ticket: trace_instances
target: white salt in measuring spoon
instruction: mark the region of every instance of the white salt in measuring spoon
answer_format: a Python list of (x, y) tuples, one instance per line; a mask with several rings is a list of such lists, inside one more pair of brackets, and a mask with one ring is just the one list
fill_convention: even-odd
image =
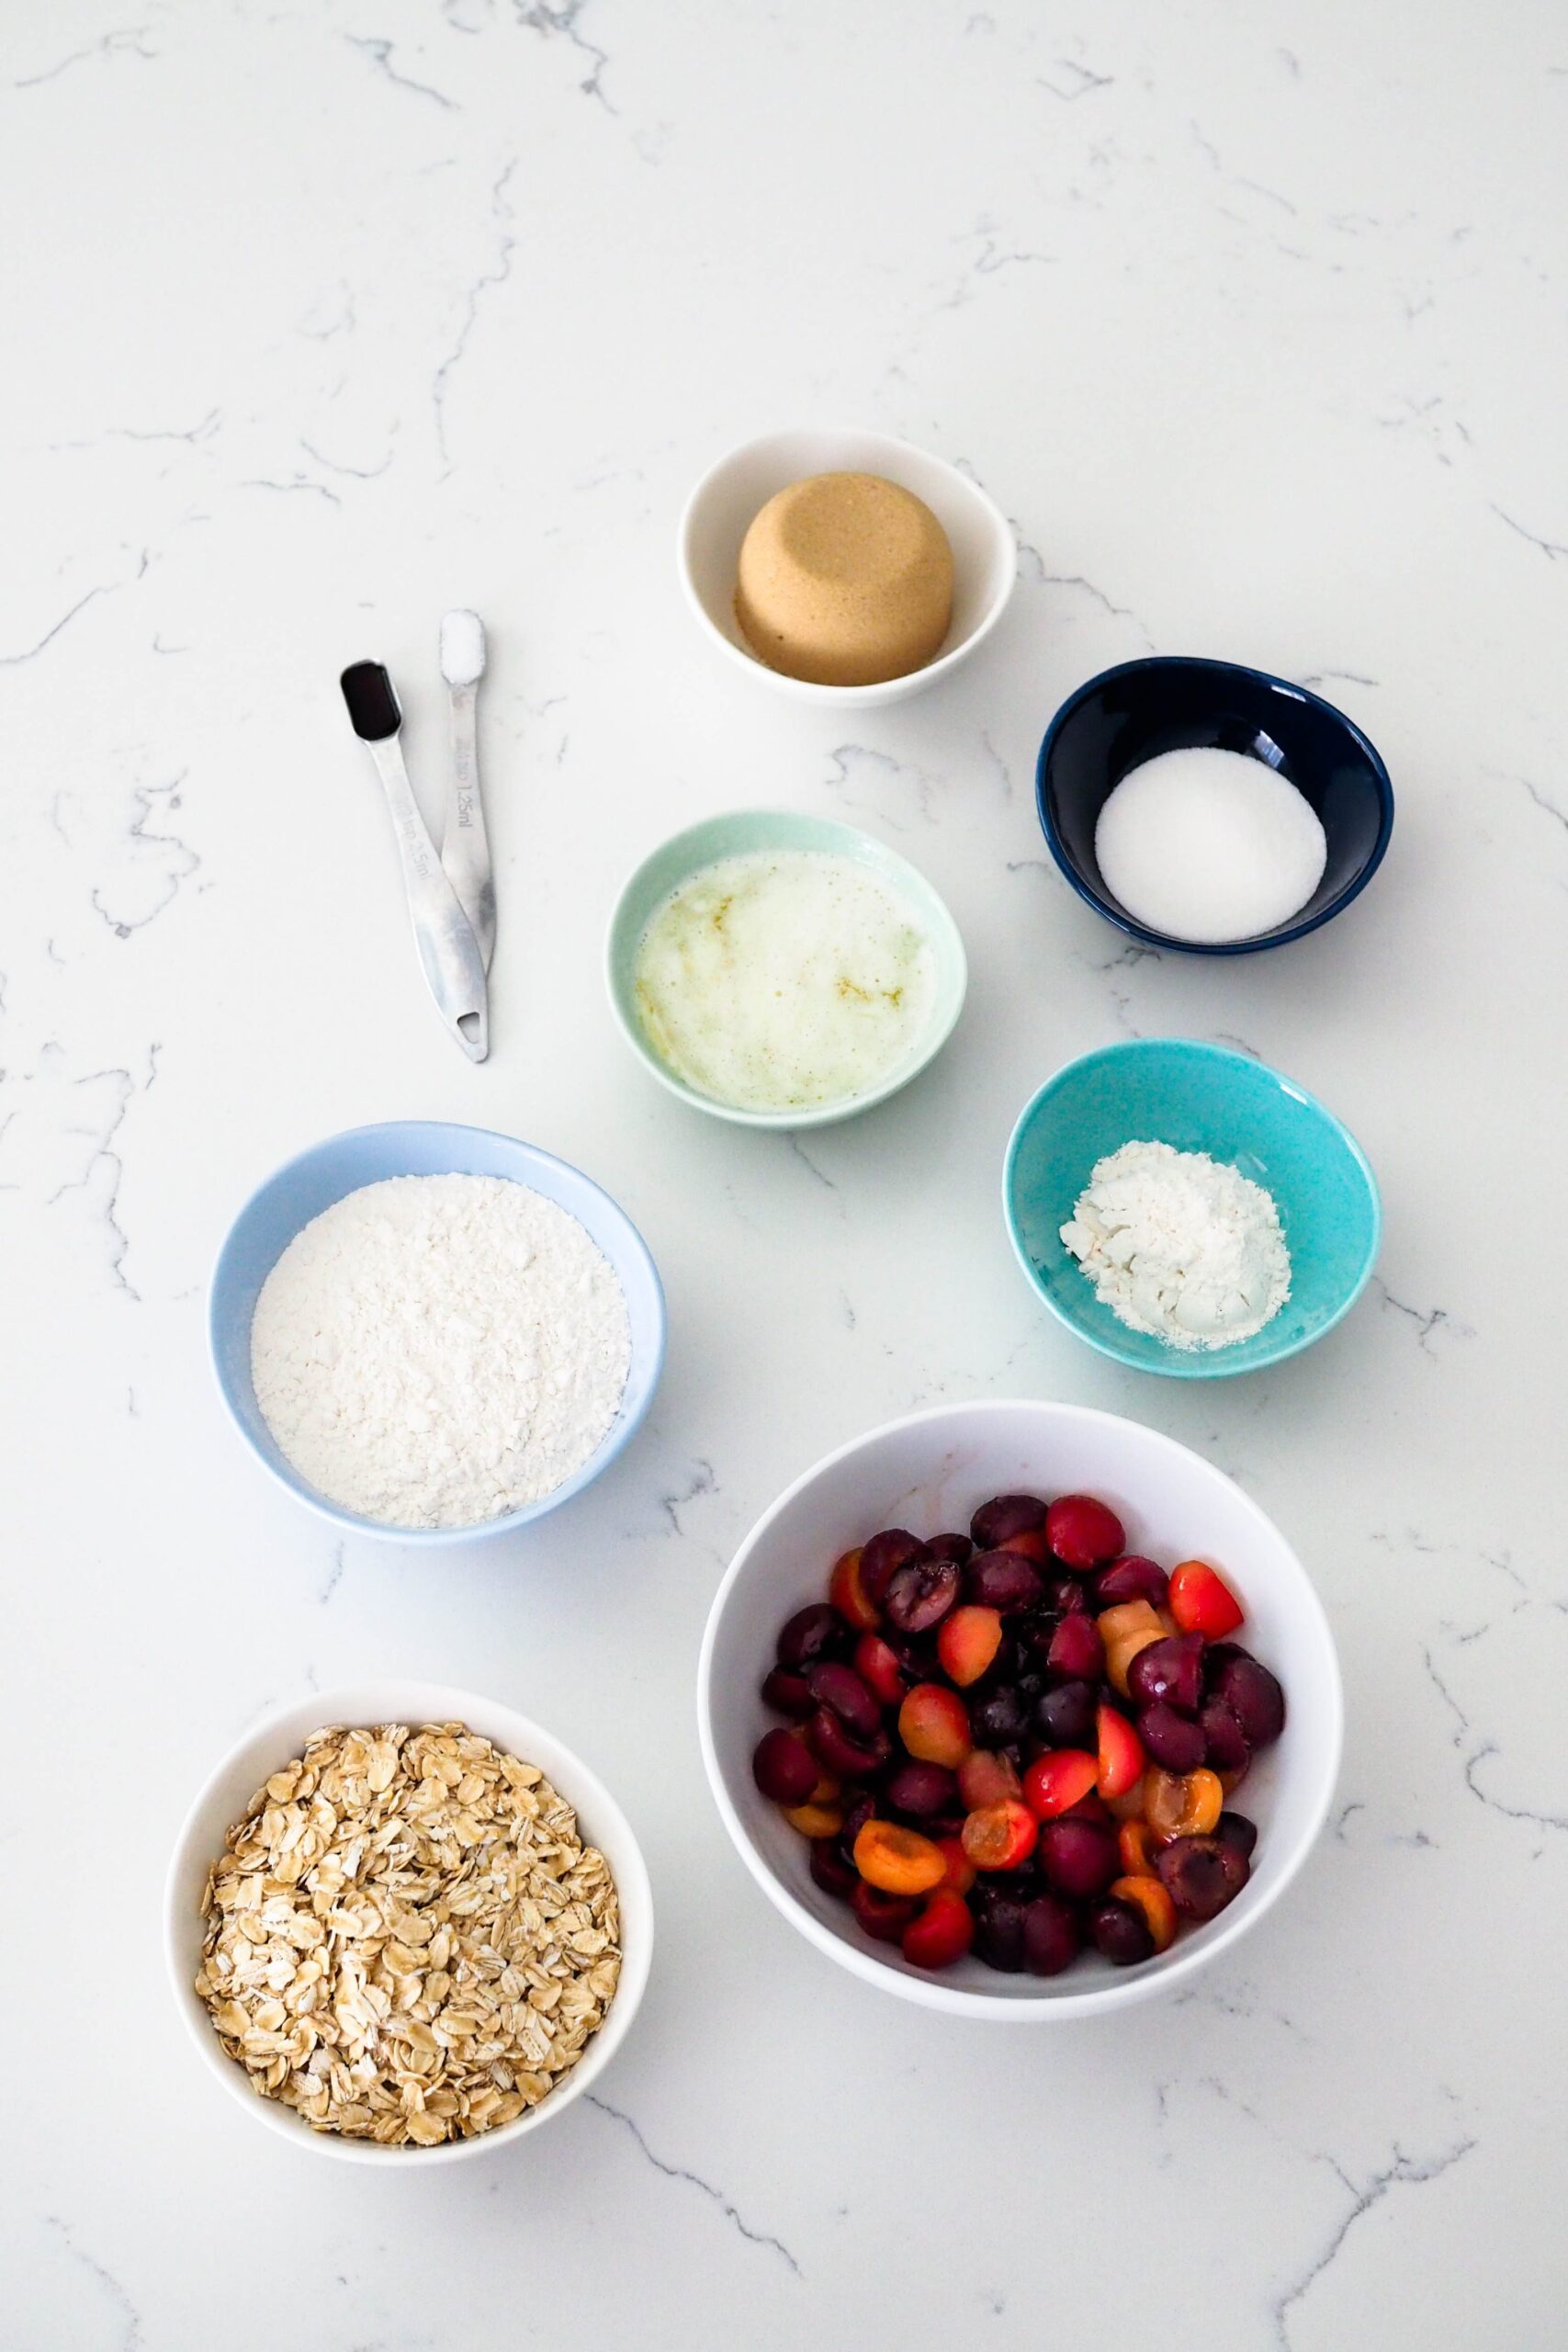
[(443, 869), (413, 797), (400, 744), (400, 711), (388, 672), (378, 662), (360, 662), (344, 670), (340, 681), (353, 727), (371, 753), (388, 801), (401, 859), (406, 894), (420, 960), (434, 1002), (464, 1051), (477, 1063), (488, 1056), (488, 992), (484, 962), (470, 923)]
[(480, 617), (465, 608), (446, 613), (440, 629), (440, 664), (450, 691), (452, 767), (440, 863), (468, 919), (488, 973), (492, 959), (496, 927), (494, 880), (481, 798), (477, 760), (476, 718), (478, 684), (486, 667), (486, 639)]

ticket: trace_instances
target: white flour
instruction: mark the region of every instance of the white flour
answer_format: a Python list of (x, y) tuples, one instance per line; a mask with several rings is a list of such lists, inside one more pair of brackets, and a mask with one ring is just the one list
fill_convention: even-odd
[(298, 1233), (271, 1272), (259, 1295), (252, 1328), (252, 1375), (258, 1404), (276, 1441), (301, 1476), (328, 1498), (368, 1520), (406, 1528), (475, 1525), (549, 1495), (584, 1464), (608, 1430), (618, 1407), (630, 1362), (630, 1331), (625, 1296), (615, 1272), (577, 1219), (524, 1185), (502, 1179), (455, 1174), (385, 1180), (346, 1195)]
[(1185, 1349), (1222, 1347), (1253, 1336), (1290, 1297), (1291, 1266), (1274, 1201), (1269, 1193), (1235, 1170), (1200, 1152), (1180, 1152), (1162, 1142), (1131, 1141), (1098, 1162), (1060, 1238), (1094, 1283), (1099, 1297), (1129, 1327)]

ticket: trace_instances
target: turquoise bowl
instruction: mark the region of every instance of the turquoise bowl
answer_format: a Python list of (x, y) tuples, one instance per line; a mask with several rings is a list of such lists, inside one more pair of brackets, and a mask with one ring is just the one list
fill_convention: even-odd
[[(1381, 1235), (1381, 1205), (1375, 1177), (1355, 1137), (1320, 1102), (1283, 1075), (1241, 1054), (1190, 1039), (1127, 1041), (1084, 1056), (1064, 1067), (1037, 1091), (1020, 1116), (1008, 1148), (1003, 1178), (1004, 1214), (1015, 1252), (1032, 1286), (1061, 1322), (1102, 1353), (1138, 1370), (1187, 1379), (1234, 1375), (1280, 1363), (1317, 1340), (1347, 1314), (1371, 1277)], [(1283, 1308), (1253, 1338), (1222, 1349), (1185, 1351), (1128, 1328), (1102, 1303), (1059, 1237), (1097, 1160), (1132, 1140), (1159, 1140), (1229, 1163), (1269, 1192), (1277, 1204), (1292, 1263), (1292, 1295)]]
[[(606, 980), (612, 1009), (626, 1041), (648, 1069), (682, 1101), (712, 1115), (750, 1126), (794, 1131), (833, 1123), (863, 1111), (901, 1089), (930, 1063), (949, 1036), (963, 1007), (968, 975), (962, 936), (943, 901), (921, 872), (871, 835), (840, 822), (795, 812), (747, 809), (705, 820), (669, 839), (634, 871), (615, 902), (606, 939)], [(822, 852), (855, 861), (878, 876), (906, 902), (931, 945), (937, 980), (927, 1029), (904, 1059), (873, 1088), (823, 1106), (774, 1112), (741, 1108), (687, 1085), (656, 1053), (638, 1019), (635, 992), (635, 960), (647, 926), (664, 898), (703, 868), (728, 856), (788, 850)]]

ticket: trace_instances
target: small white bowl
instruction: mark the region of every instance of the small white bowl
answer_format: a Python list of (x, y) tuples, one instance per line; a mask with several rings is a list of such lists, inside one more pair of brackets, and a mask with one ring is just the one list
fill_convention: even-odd
[[(846, 709), (888, 705), (925, 689), (973, 653), (1001, 618), (1017, 580), (1017, 551), (1010, 526), (985, 492), (958, 469), (896, 437), (846, 427), (779, 431), (749, 442), (718, 461), (698, 482), (685, 507), (679, 532), (679, 567), (683, 589), (702, 628), (729, 659), (766, 684), (796, 700)], [(929, 663), (901, 678), (860, 686), (838, 686), (790, 678), (760, 661), (743, 639), (733, 608), (741, 544), (751, 522), (772, 495), (796, 481), (823, 471), (873, 472), (898, 483), (923, 500), (941, 522), (952, 547), (954, 567), (953, 617), (943, 647)]]
[[(548, 1731), (493, 1700), (456, 1689), (412, 1679), (368, 1683), (312, 1694), (275, 1711), (253, 1726), (215, 1769), (187, 1814), (175, 1847), (165, 1891), (164, 1943), (175, 1997), (207, 2067), (252, 2116), (297, 2145), (334, 2158), (401, 2169), (455, 2161), (491, 2152), (547, 2124), (596, 2080), (631, 2028), (648, 1980), (653, 1940), (652, 1894), (640, 1849), (621, 1809), (589, 1768)], [(622, 1922), (622, 1969), (610, 2011), (574, 2067), (539, 2105), (491, 2132), (430, 2147), (389, 2147), (314, 2129), (291, 2109), (254, 2092), (243, 2069), (225, 2053), (206, 2008), (193, 1989), (202, 1942), (201, 1903), (209, 1867), (222, 1849), (226, 1834), (269, 1775), (299, 1753), (307, 1738), (321, 1726), (399, 1723), (413, 1726), (458, 1720), (504, 1751), (537, 1767), (578, 1812), (582, 1838), (604, 1852), (616, 1888)]]
[[(1102, 2015), (1174, 1988), (1207, 1966), (1264, 1917), (1302, 1867), (1326, 1815), (1339, 1767), (1343, 1709), (1339, 1668), (1325, 1614), (1301, 1563), (1266, 1516), (1224, 1473), (1165, 1435), (1105, 1412), (1050, 1401), (982, 1401), (933, 1408), (885, 1425), (829, 1455), (785, 1491), (747, 1536), (715, 1596), (697, 1672), (699, 1738), (716, 1803), (741, 1858), (773, 1903), (812, 1943), (858, 1976), (902, 1997), (952, 2014), (1021, 2023)], [(1236, 1803), (1259, 1826), (1252, 1875), (1240, 1895), (1211, 1923), (1184, 1928), (1167, 1952), (1131, 1969), (1115, 1969), (1090, 1951), (1054, 1979), (998, 1973), (972, 1957), (938, 1974), (910, 1967), (896, 1948), (864, 1939), (846, 1905), (815, 1886), (806, 1844), (755, 1787), (750, 1763), (758, 1738), (779, 1721), (759, 1697), (781, 1625), (797, 1608), (824, 1598), (832, 1561), (882, 1527), (907, 1525), (919, 1534), (966, 1529), (975, 1508), (995, 1493), (1080, 1491), (1102, 1496), (1124, 1520), (1130, 1548), (1168, 1563), (1200, 1555), (1221, 1568), (1247, 1611), (1241, 1639), (1280, 1676), (1288, 1702), (1285, 1733), (1251, 1770)]]

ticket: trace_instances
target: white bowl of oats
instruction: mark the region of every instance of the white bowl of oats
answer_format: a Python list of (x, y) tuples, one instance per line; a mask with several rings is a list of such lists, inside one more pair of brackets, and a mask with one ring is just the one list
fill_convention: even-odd
[(413, 1680), (360, 1685), (308, 1696), (255, 1724), (210, 1775), (179, 1832), (165, 1894), (165, 1946), (175, 1997), (206, 2064), (252, 2115), (297, 2143), (349, 2160), (397, 2165), (449, 2161), (497, 2148), (554, 2118), (598, 2076), (630, 2028), (645, 1988), (652, 1950), (652, 1896), (641, 1853), (624, 1815), (592, 1770), (544, 1727), (478, 1694)]

